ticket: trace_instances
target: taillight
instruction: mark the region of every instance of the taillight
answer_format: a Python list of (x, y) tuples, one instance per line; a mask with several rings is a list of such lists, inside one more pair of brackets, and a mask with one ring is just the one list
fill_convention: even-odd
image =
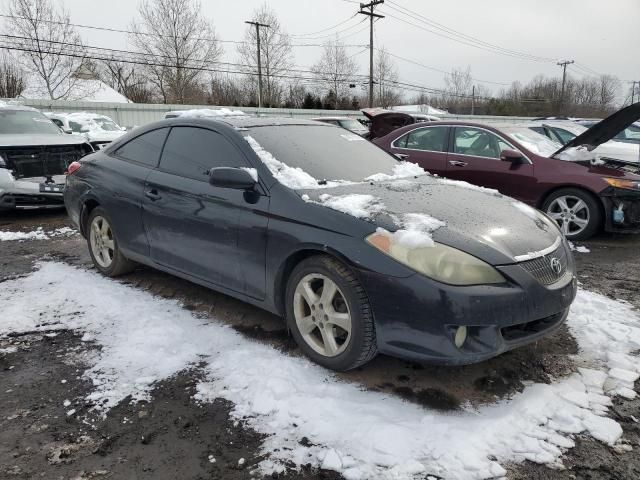
[(82, 166), (80, 162), (74, 161), (68, 167), (65, 173), (65, 175), (72, 175), (82, 167), (80, 166)]

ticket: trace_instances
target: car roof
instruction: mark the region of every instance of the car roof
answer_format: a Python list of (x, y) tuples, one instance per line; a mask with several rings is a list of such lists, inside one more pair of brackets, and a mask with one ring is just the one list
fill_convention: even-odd
[(24, 111), (39, 112), (39, 110), (35, 109), (35, 108), (23, 105), (11, 103), (0, 101), (0, 110), (20, 111)]
[(356, 120), (356, 118), (345, 116), (319, 116), (321, 117), (315, 117), (310, 119), (316, 121), (331, 120)]
[[(245, 115), (243, 116), (234, 116), (206, 117), (200, 118), (198, 120), (225, 123), (233, 127), (240, 128), (245, 128), (271, 126), (281, 126), (298, 125), (315, 126), (322, 125), (321, 123), (311, 120), (286, 117), (262, 117)], [(184, 118), (184, 120), (189, 120), (188, 118)], [(175, 121), (179, 119), (171, 119)], [(331, 127), (330, 125), (326, 125), (327, 127)]]

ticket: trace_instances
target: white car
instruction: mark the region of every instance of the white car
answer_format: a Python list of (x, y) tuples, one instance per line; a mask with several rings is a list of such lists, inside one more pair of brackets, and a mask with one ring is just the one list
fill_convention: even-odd
[(126, 133), (126, 129), (120, 126), (108, 116), (95, 113), (87, 112), (62, 113), (60, 112), (45, 112), (45, 115), (48, 117), (66, 133), (78, 134), (86, 138), (95, 150), (99, 150)]
[(65, 182), (65, 172), (70, 164), (94, 151), (85, 138), (77, 135), (66, 135), (38, 110), (20, 105), (8, 104), (0, 101), (0, 211), (19, 209), (54, 208), (63, 208), (63, 193)]
[[(528, 128), (544, 135), (551, 139), (564, 145), (583, 133), (589, 129), (587, 127), (576, 123), (572, 121), (553, 120), (547, 121), (537, 121), (526, 124)], [(612, 140), (600, 145), (591, 152), (595, 154), (595, 158), (607, 158), (621, 160), (629, 162), (640, 163), (640, 144), (628, 143)]]

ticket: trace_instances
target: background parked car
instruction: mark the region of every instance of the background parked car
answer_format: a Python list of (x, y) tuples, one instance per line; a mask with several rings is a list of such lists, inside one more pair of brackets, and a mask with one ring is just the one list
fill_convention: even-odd
[(348, 117), (334, 116), (336, 117), (317, 117), (312, 119), (312, 120), (338, 126), (346, 129), (361, 136), (367, 136), (369, 132), (368, 128), (356, 119)]
[(87, 112), (61, 113), (63, 112), (45, 112), (45, 115), (50, 118), (52, 122), (59, 126), (66, 133), (79, 134), (86, 138), (95, 150), (103, 149), (107, 144), (125, 134), (127, 130), (120, 126), (108, 116), (95, 113)]
[[(628, 165), (606, 164), (594, 165), (589, 158), (578, 157), (576, 161), (559, 160), (556, 156), (568, 155), (559, 144), (525, 126), (494, 126), (465, 122), (438, 122), (425, 125), (411, 125), (394, 131), (373, 142), (402, 159), (414, 162), (432, 173), (486, 187), (492, 188), (542, 210), (555, 220), (569, 239), (584, 239), (591, 236), (604, 226), (605, 230), (619, 232), (635, 232), (640, 230), (640, 176), (629, 171)], [(598, 145), (599, 141), (606, 142), (617, 131), (597, 138), (581, 137), (586, 145)], [(640, 115), (640, 104), (636, 104), (630, 113)]]
[(284, 118), (222, 117), (218, 120), (185, 118), (166, 120), (140, 128), (75, 167), (68, 178), (65, 200), (70, 217), (86, 237), (96, 269), (110, 277), (131, 270), (133, 259), (247, 301), (285, 317), (300, 348), (316, 362), (336, 370), (349, 370), (370, 361), (378, 352), (430, 362), (456, 364), (476, 362), (541, 338), (563, 324), (576, 292), (575, 265), (568, 246), (554, 223), (538, 212), (508, 198), (459, 185), (449, 185), (410, 164), (402, 163), (361, 137), (344, 135), (344, 130), (317, 122)]
[[(640, 144), (640, 122), (636, 122), (623, 130), (614, 137), (614, 140), (621, 142), (631, 143), (635, 143)], [(576, 122), (588, 128), (595, 125), (600, 121), (597, 120), (580, 120)]]
[(44, 115), (39, 111), (33, 108), (0, 102), (0, 210), (63, 207), (62, 193), (65, 181), (64, 173), (69, 165), (94, 150), (83, 137), (65, 134)]
[[(589, 126), (592, 126), (599, 122), (594, 122), (588, 126), (579, 124), (572, 121), (541, 121), (526, 124), (529, 128), (552, 139), (564, 145), (575, 138), (588, 130)], [(599, 145), (593, 152), (599, 157), (613, 158), (636, 163), (640, 162), (640, 140), (637, 144), (620, 142), (614, 136), (614, 139)], [(626, 129), (616, 135), (622, 135), (627, 129)]]

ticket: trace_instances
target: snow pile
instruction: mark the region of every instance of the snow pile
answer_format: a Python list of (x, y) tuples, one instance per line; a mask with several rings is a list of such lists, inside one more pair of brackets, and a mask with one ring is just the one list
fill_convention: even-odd
[(463, 181), (454, 180), (439, 178), (438, 181), (440, 184), (456, 186), (462, 188), (464, 188), (477, 191), (496, 196), (501, 197), (502, 195), (497, 190), (476, 185)]
[(584, 246), (577, 246), (575, 245), (571, 242), (569, 242), (569, 244), (571, 251), (575, 251), (579, 253), (590, 253), (590, 249)]
[(246, 140), (264, 164), (268, 167), (270, 171), (279, 182), (288, 187), (294, 189), (311, 189), (319, 187), (318, 181), (309, 174), (300, 168), (291, 167), (276, 159), (271, 153), (267, 151), (254, 139), (250, 136), (245, 136)]
[(381, 173), (374, 174), (363, 180), (368, 181), (373, 181), (373, 182), (394, 180), (409, 177), (415, 177), (427, 174), (425, 170), (417, 164), (403, 161), (395, 165), (393, 171), (392, 175)]
[(586, 146), (581, 145), (576, 147), (571, 147), (555, 155), (554, 157), (561, 160), (570, 161), (591, 161), (597, 158), (594, 152), (588, 150)]
[[(46, 263), (28, 277), (5, 281), (0, 292), (3, 314), (0, 318), (0, 336), (13, 332), (71, 329), (90, 334), (101, 349), (92, 355), (93, 366), (83, 374), (96, 386), (90, 398), (103, 413), (130, 394), (135, 401), (149, 396), (154, 383), (201, 361), (206, 363), (206, 378), (197, 386), (197, 398), (204, 402), (223, 397), (234, 403), (232, 416), (267, 436), (263, 444), (265, 458), (258, 467), (263, 475), (282, 470), (284, 462), (321, 466), (340, 472), (346, 479), (408, 479), (429, 474), (450, 478), (481, 479), (505, 476), (506, 472), (500, 463), (529, 460), (541, 463), (557, 463), (564, 449), (574, 446), (573, 434), (584, 432), (607, 444), (614, 444), (623, 433), (619, 424), (606, 416), (613, 395), (635, 396), (633, 382), (640, 373), (640, 361), (631, 353), (640, 348), (640, 318), (629, 305), (580, 290), (567, 323), (580, 347), (576, 360), (582, 367), (571, 376), (551, 384), (533, 384), (507, 401), (455, 413), (443, 413), (423, 408), (387, 394), (362, 390), (359, 385), (338, 381), (334, 375), (303, 358), (291, 357), (270, 347), (249, 340), (220, 323), (195, 318), (176, 301), (161, 299), (90, 272), (57, 263)], [(69, 296), (69, 284), (83, 284), (83, 296)], [(422, 224), (426, 220), (411, 217), (406, 224)], [(304, 436), (312, 447), (299, 444)]]
[[(384, 211), (385, 207), (377, 198), (371, 195), (359, 194), (352, 194), (335, 196), (327, 194), (324, 194), (319, 196), (319, 204), (327, 207), (353, 216), (359, 218), (371, 218), (377, 214)], [(310, 201), (306, 195), (305, 201)]]
[(219, 109), (193, 109), (181, 111), (173, 111), (170, 113), (176, 114), (181, 117), (202, 118), (218, 117), (231, 116), (243, 116), (246, 114), (239, 110), (233, 110), (226, 108), (221, 108)]
[(414, 248), (433, 247), (435, 244), (432, 238), (431, 233), (441, 227), (445, 227), (446, 223), (427, 214), (411, 213), (402, 215), (396, 222), (401, 228), (392, 233), (382, 228), (377, 228), (377, 233), (384, 235), (390, 238), (394, 244), (409, 248)]
[(39, 227), (35, 231), (25, 232), (0, 231), (0, 241), (16, 241), (39, 240), (46, 240), (57, 237), (69, 237), (78, 233), (77, 231), (69, 227), (64, 227), (45, 232), (43, 227)]

